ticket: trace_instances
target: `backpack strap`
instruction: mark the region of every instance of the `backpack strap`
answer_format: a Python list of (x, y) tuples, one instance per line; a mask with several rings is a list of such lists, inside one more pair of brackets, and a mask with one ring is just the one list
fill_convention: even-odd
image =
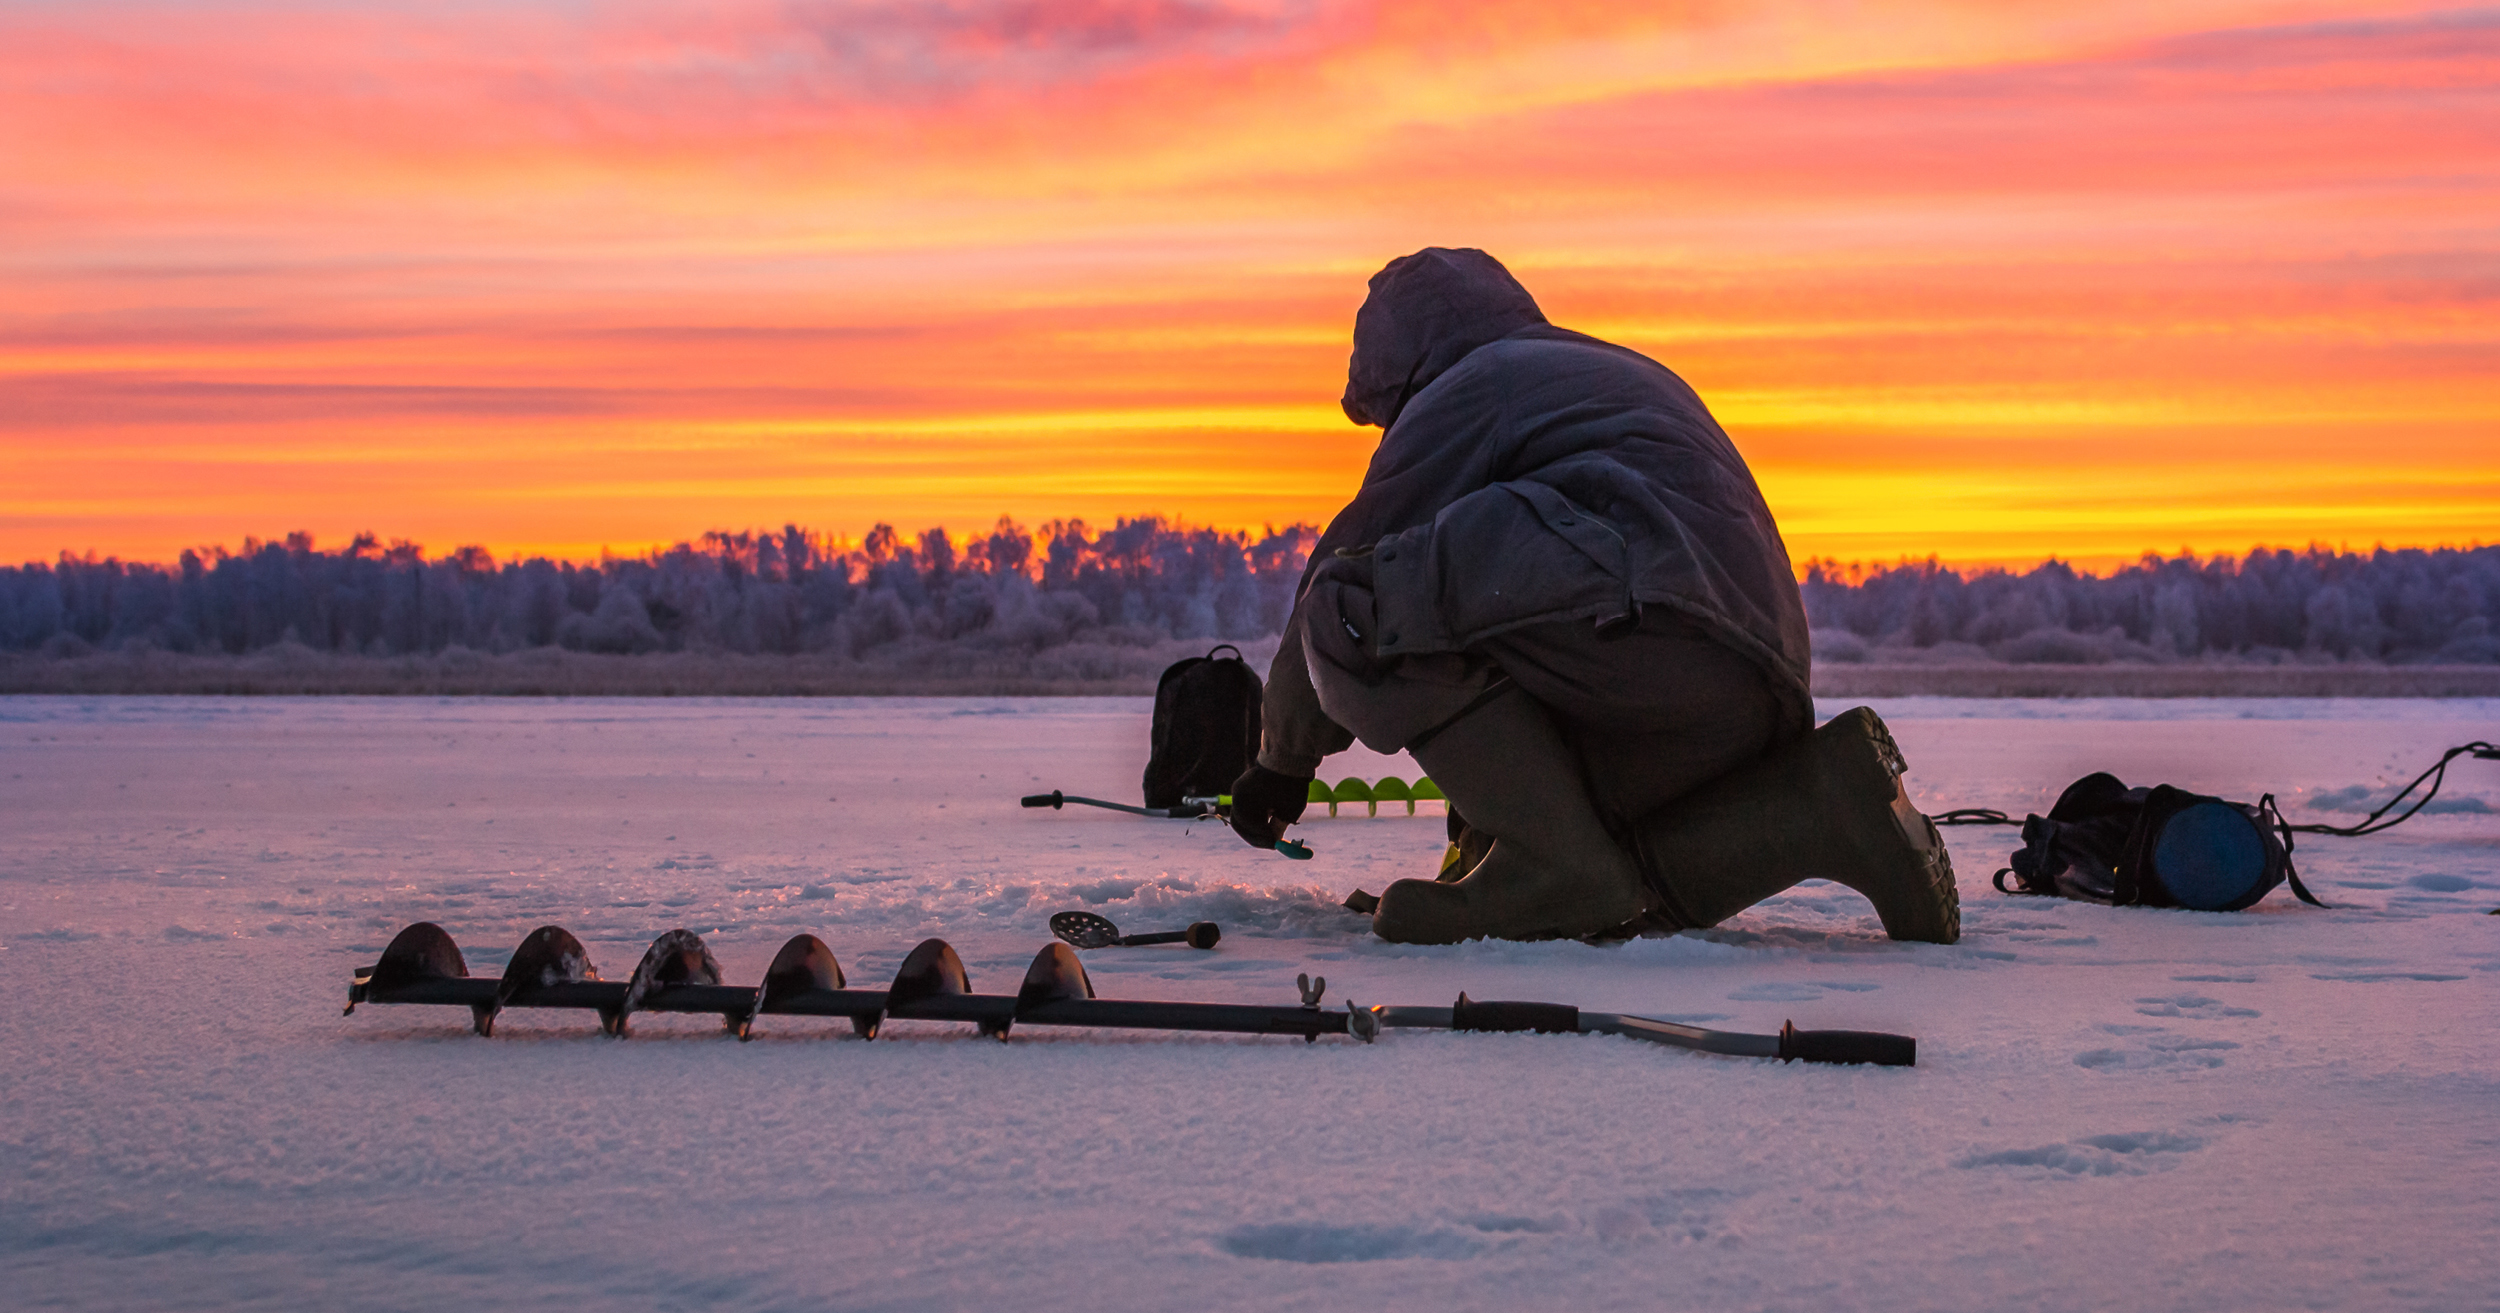
[(2151, 787), (2131, 824), (2114, 869), (2117, 877), (2116, 902), (2121, 905), (2175, 906), (2175, 900), (2153, 871), (2152, 849), (2155, 838), (2172, 817), (2188, 807), (2210, 800), (2206, 795), (2198, 795), (2165, 783)]
[(2001, 810), (1990, 808), (1961, 808), (1945, 812), (1927, 815), (1930, 823), (1940, 828), (1954, 826), (1985, 825), (2021, 826), (2023, 822), (2015, 820)]
[(1238, 647), (1230, 643), (1222, 643), (1211, 648), (1206, 655), (1207, 660), (1217, 660), (1217, 653), (1229, 650), (1233, 654), (1230, 660), (1247, 662), (1245, 656)]
[(2300, 878), (2292, 859), (2295, 844), (2294, 829), (2281, 815), (2274, 795), (2270, 791), (2262, 796), (2257, 806), (2258, 815), (2261, 825), (2271, 826), (2279, 836), (2284, 856), (2284, 866), (2287, 882), (2297, 898), (2316, 907), (2325, 908), (2330, 907), (2310, 892)]
[[(2066, 863), (2053, 854), (2055, 834), (2059, 828), (2058, 823), (2033, 813), (2022, 823), (2021, 836), (2024, 846), (2009, 854), (2008, 864), (1992, 877), (1992, 882), (2001, 893), (2055, 894), (2054, 876)], [(2010, 874), (2015, 882), (2009, 888), (2006, 879)]]

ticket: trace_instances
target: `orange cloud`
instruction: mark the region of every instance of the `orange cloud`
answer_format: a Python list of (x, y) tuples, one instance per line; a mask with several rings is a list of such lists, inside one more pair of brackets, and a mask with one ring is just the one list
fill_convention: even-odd
[(2065, 15), (1972, 0), (1825, 14), (1750, 6), (1137, 0), (578, 6), (146, 5), (111, 1), (0, 12), (0, 553), (3, 560), (92, 548), (141, 557), (299, 527), (582, 555), (791, 518), (826, 528), (1156, 512), (1234, 525), (1326, 518), (1359, 478), (1369, 439), (1332, 414), (1362, 279), (1386, 257), (1428, 243), (1483, 245), (1513, 263), (1556, 320), (1643, 348), (1693, 379), (1752, 458), (1797, 553), (2009, 560), (2302, 541), (2467, 542), (2500, 512), (2492, 123), (2500, 120), (2500, 19), (2353, 3), (2115, 3)]

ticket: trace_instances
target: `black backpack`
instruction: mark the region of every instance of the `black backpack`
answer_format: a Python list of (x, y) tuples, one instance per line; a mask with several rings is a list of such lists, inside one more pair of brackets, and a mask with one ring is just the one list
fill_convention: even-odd
[(1220, 644), (1203, 657), (1187, 658), (1168, 667), (1159, 678), (1153, 710), (1150, 759), (1143, 776), (1144, 803), (1152, 809), (1180, 806), (1185, 797), (1215, 797), (1225, 793), (1256, 757), (1261, 735), (1262, 682), (1233, 645)]
[(2295, 895), (2311, 905), (2325, 906), (2304, 887), (2291, 863), (2292, 835), (2269, 794), (2253, 806), (2163, 785), (2131, 789), (2111, 773), (2096, 772), (2070, 784), (2046, 817), (2031, 814), (2021, 826), (2024, 845), (1994, 877), (2000, 892), (2052, 895), (2106, 904), (2232, 911), (2250, 907), (2287, 879)]

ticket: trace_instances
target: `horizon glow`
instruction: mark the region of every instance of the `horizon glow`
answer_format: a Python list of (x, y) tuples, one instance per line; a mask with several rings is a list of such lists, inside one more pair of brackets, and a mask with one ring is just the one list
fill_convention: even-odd
[(0, 3), (0, 562), (91, 552), (142, 560), (301, 529), (332, 545), (359, 533), (578, 560), (790, 521), (828, 534), (1151, 515), (1230, 528), (1326, 520), (1354, 489), (1377, 435), (1336, 413), (1352, 315), (1379, 264), (1425, 244), (1482, 246), (1509, 264), (1557, 322), (1645, 351), (1692, 381), (1749, 458), (1796, 559), (2123, 563), (2147, 551), (2239, 554), (2254, 545), (2474, 545), (2500, 534), (2500, 10), (2266, 0), (2124, 1), (2064, 15), (1980, 0), (1886, 6), (1139, 0), (645, 4), (51, 3)]

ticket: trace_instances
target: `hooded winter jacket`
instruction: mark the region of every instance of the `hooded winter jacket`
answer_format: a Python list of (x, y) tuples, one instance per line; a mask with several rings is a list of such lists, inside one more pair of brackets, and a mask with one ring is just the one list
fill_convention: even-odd
[[(1801, 598), (1781, 537), (1745, 463), (1692, 389), (1666, 368), (1638, 353), (1550, 325), (1525, 289), (1493, 258), (1478, 250), (1431, 248), (1393, 261), (1374, 277), (1356, 322), (1344, 408), (1352, 421), (1386, 428), (1358, 492), (1324, 532), (1312, 555), (1313, 572), (1335, 555), (1372, 548), (1379, 657), (1461, 652), (1483, 639), (1519, 626), (1565, 620), (1605, 625), (1659, 606), (1759, 665), (1798, 732), (1811, 726), (1808, 633)], [(1305, 608), (1299, 605), (1269, 675), (1261, 764), (1304, 777), (1353, 738), (1325, 715), (1313, 693), (1301, 639)]]

